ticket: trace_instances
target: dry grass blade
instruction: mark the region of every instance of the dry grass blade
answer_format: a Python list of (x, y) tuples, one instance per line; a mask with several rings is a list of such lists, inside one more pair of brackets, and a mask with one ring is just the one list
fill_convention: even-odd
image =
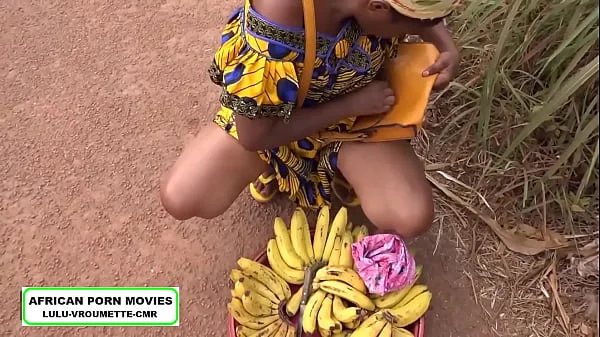
[(545, 238), (542, 240), (531, 239), (511, 232), (505, 229), (501, 226), (493, 219), (477, 210), (472, 206), (447, 188), (430, 175), (426, 174), (427, 179), (438, 189), (453, 201), (465, 208), (478, 217), (492, 229), (492, 230), (510, 250), (526, 255), (536, 255), (545, 251), (567, 247), (569, 243), (565, 240), (558, 240), (552, 237)]

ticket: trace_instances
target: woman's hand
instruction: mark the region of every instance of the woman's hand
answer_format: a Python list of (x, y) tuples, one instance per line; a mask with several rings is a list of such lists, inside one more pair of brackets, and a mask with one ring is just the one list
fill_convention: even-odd
[(395, 96), (387, 81), (375, 80), (363, 88), (349, 94), (344, 99), (350, 116), (361, 116), (382, 114), (388, 112), (395, 103)]
[(442, 21), (438, 24), (424, 29), (419, 34), (423, 40), (434, 44), (440, 52), (440, 54), (436, 62), (423, 71), (423, 77), (437, 74), (438, 76), (434, 84), (434, 89), (439, 90), (445, 88), (453, 80), (456, 75), (460, 59), (459, 52), (450, 33)]
[(460, 57), (458, 51), (442, 51), (438, 57), (435, 63), (430, 66), (424, 70), (422, 76), (425, 77), (432, 75), (438, 74), (438, 75), (434, 84), (434, 89), (438, 90), (446, 88), (449, 84), (455, 77), (459, 62)]

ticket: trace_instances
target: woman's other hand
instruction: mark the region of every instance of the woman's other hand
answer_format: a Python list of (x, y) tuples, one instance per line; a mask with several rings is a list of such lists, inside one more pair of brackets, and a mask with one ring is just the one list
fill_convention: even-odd
[(390, 111), (395, 102), (395, 96), (387, 81), (375, 80), (365, 87), (358, 90), (347, 95), (345, 103), (350, 112), (349, 116), (358, 116), (377, 115)]

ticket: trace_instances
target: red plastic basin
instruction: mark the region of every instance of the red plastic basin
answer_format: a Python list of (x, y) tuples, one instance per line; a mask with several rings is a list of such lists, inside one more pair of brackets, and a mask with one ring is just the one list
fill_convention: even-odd
[[(423, 316), (419, 320), (407, 328), (407, 330), (411, 331), (415, 337), (425, 337), (425, 320)], [(232, 315), (228, 313), (229, 337), (236, 337), (235, 329), (238, 324), (234, 319)], [(269, 266), (268, 260), (266, 254), (266, 249), (260, 253), (254, 260), (263, 264)], [(310, 335), (304, 333), (304, 337), (321, 337), (320, 333), (317, 330), (314, 334)], [(297, 289), (297, 286), (291, 284), (292, 290)]]

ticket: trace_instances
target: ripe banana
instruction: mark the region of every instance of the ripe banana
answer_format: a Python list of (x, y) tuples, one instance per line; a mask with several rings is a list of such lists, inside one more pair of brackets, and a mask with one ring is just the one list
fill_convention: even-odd
[(286, 335), (286, 337), (296, 337), (296, 331), (297, 331), (295, 326), (291, 325), (289, 325), (288, 328)]
[(286, 312), (289, 317), (290, 317), (294, 316), (297, 312), (301, 303), (302, 297), (302, 293), (303, 289), (301, 286), (292, 296), (287, 302), (286, 305)]
[[(294, 249), (298, 255), (303, 261), (305, 265), (311, 265), (311, 259), (307, 251), (308, 244), (305, 240), (310, 238), (305, 235), (306, 232), (305, 227), (308, 227), (306, 217), (304, 213), (301, 208), (297, 207), (292, 216), (290, 226), (290, 231), (291, 241)], [(311, 249), (312, 252), (312, 246)]]
[(282, 278), (289, 283), (299, 285), (303, 283), (304, 279), (304, 271), (302, 270), (294, 269), (287, 265), (282, 258), (275, 239), (271, 239), (268, 243), (267, 248), (267, 257), (270, 265), (273, 270)]
[(368, 318), (352, 333), (351, 337), (371, 337), (378, 336), (379, 334), (387, 323), (384, 319), (382, 314), (383, 313), (379, 312), (374, 314)]
[(304, 230), (303, 236), (304, 236), (303, 242), (305, 243), (305, 248), (308, 255), (308, 257), (310, 261), (310, 265), (312, 265), (316, 263), (316, 259), (315, 259), (310, 229), (306, 215), (302, 208), (298, 207), (297, 210), (301, 215), (302, 220), (304, 224), (303, 228)]
[(357, 242), (361, 240), (366, 236), (369, 235), (368, 229), (365, 225), (361, 225), (361, 226), (354, 227), (352, 231), (353, 239), (354, 242)]
[(334, 266), (339, 265), (340, 256), (341, 252), (341, 237), (337, 235), (334, 242), (334, 246), (329, 259), (328, 264), (330, 266)]
[(251, 277), (245, 276), (241, 276), (236, 282), (241, 283), (245, 289), (252, 290), (265, 297), (269, 299), (273, 303), (277, 304), (281, 302), (273, 292), (267, 287), (263, 284), (255, 279)]
[(353, 239), (352, 235), (350, 231), (346, 230), (343, 234), (341, 240), (341, 250), (338, 264), (347, 267), (352, 268), (354, 264), (352, 253), (352, 247)]
[(392, 327), (392, 337), (414, 337), (414, 334), (411, 332), (403, 328)]
[(275, 236), (279, 250), (283, 259), (291, 268), (298, 269), (302, 270), (304, 266), (304, 262), (296, 252), (292, 244), (289, 231), (283, 219), (276, 216), (274, 224), (274, 230)]
[(235, 282), (235, 283), (231, 293), (232, 293), (232, 297), (240, 298), (240, 300), (243, 296), (245, 292), (245, 289), (244, 284), (239, 281)]
[(241, 299), (236, 298), (232, 298), (231, 302), (227, 304), (228, 310), (237, 322), (242, 325), (251, 329), (258, 330), (262, 329), (275, 322), (279, 320), (279, 316), (277, 314), (265, 317), (257, 317), (252, 315), (246, 311), (244, 307)]
[(261, 296), (256, 293), (246, 290), (242, 297), (242, 301), (243, 305), (247, 312), (257, 317), (261, 317), (273, 315), (278, 313), (278, 307), (265, 298)]
[(344, 327), (351, 330), (355, 330), (361, 323), (361, 321), (360, 316), (359, 318), (349, 323), (343, 323)]
[(319, 282), (319, 290), (322, 290), (326, 292), (340, 297), (355, 304), (364, 309), (371, 311), (375, 310), (375, 306), (371, 299), (364, 294), (360, 291), (345, 283), (340, 281), (335, 281), (325, 281)]
[(302, 329), (307, 333), (314, 333), (317, 327), (317, 318), (319, 310), (327, 294), (324, 291), (318, 290), (312, 294), (307, 303), (303, 313), (303, 324)]
[(288, 324), (283, 322), (282, 322), (278, 330), (271, 336), (276, 337), (286, 337), (287, 332), (288, 328)]
[(332, 318), (332, 310), (333, 296), (328, 294), (323, 301), (318, 313), (317, 320), (319, 328), (332, 332), (335, 330), (341, 331), (342, 327), (340, 322), (338, 322)]
[(242, 325), (237, 325), (236, 328), (236, 337), (251, 337), (258, 333), (259, 331), (260, 330), (251, 329)]
[(280, 300), (288, 299), (291, 295), (291, 291), (288, 284), (271, 269), (255, 261), (241, 257), (237, 262), (243, 272), (248, 274), (268, 287), (277, 297)]
[(331, 337), (333, 336), (331, 331), (325, 329), (319, 328), (318, 327), (319, 335), (322, 337)]
[(313, 242), (313, 248), (314, 256), (316, 261), (321, 262), (322, 260), (329, 229), (330, 221), (329, 206), (325, 205), (319, 211), (317, 219)]
[(325, 266), (317, 271), (315, 275), (314, 282), (326, 281), (335, 280), (344, 282), (361, 292), (367, 294), (367, 288), (362, 279), (355, 270), (347, 267), (337, 266)]
[(333, 245), (334, 247), (336, 237), (340, 236), (342, 232), (346, 228), (348, 220), (347, 219), (347, 208), (341, 207), (337, 213), (331, 225), (331, 228), (328, 234), (326, 244), (324, 249), (323, 258), (323, 262), (328, 262), (333, 250)]
[(426, 285), (418, 284), (410, 288), (410, 289), (406, 295), (398, 304), (394, 306), (394, 308), (398, 308), (406, 305), (410, 302), (416, 297), (422, 293), (428, 290), (428, 288)]
[(398, 308), (388, 309), (386, 312), (389, 321), (396, 327), (403, 328), (413, 323), (423, 316), (428, 309), (432, 298), (432, 293), (429, 291), (425, 291), (403, 306)]
[(334, 296), (332, 305), (332, 309), (335, 319), (343, 323), (350, 323), (355, 321), (359, 319), (363, 309), (356, 307), (346, 307), (344, 304), (342, 299), (338, 296)]
[(392, 308), (396, 306), (405, 298), (416, 282), (420, 277), (422, 273), (422, 265), (418, 265), (416, 268), (416, 274), (415, 278), (409, 285), (402, 289), (388, 293), (383, 296), (374, 298), (374, 302), (377, 307), (383, 309)]
[(387, 322), (379, 334), (378, 337), (392, 337), (392, 325), (388, 323)]
[(352, 333), (352, 331), (348, 330), (344, 330), (341, 332), (332, 334), (332, 337), (350, 337)]
[(259, 331), (256, 335), (252, 336), (253, 337), (274, 337), (277, 332), (283, 323), (282, 321), (277, 321)]

